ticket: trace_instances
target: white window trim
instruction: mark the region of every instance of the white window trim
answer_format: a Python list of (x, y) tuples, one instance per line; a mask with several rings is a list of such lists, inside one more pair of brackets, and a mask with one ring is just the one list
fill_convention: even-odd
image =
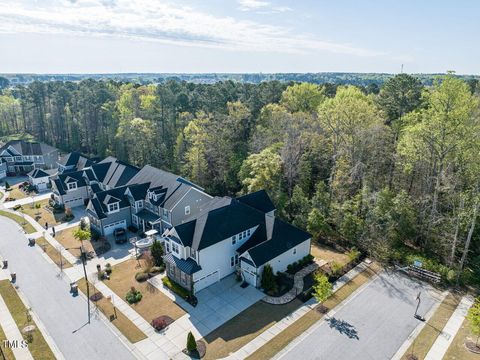
[(108, 204), (108, 212), (111, 213), (117, 212), (120, 211), (119, 203), (117, 201), (116, 203)]
[(78, 189), (78, 187), (77, 182), (71, 182), (73, 183), (68, 183), (67, 186), (68, 190), (74, 190)]

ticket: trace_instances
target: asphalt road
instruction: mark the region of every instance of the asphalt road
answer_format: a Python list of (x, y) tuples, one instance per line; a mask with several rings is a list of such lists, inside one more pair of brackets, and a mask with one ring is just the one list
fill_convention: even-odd
[(368, 285), (330, 318), (318, 324), (319, 326), (309, 335), (295, 345), (287, 348), (287, 352), (279, 356), (283, 360), (306, 360), (313, 359), (346, 360), (353, 359), (357, 360), (386, 359), (391, 359), (417, 325), (419, 321), (413, 317), (417, 303), (416, 298), (419, 291), (421, 291), (421, 302), (418, 313), (423, 316), (430, 310), (437, 300), (433, 298), (428, 286), (419, 283), (397, 273), (389, 274), (384, 272)]
[(9, 261), (9, 270), (17, 273), (17, 284), (44, 325), (67, 360), (86, 359), (90, 360), (103, 359), (127, 360), (135, 358), (119, 339), (112, 332), (98, 316), (93, 316), (90, 324), (86, 324), (87, 320), (86, 300), (79, 296), (74, 298), (70, 295), (68, 282), (58, 277), (58, 270), (55, 265), (48, 263), (36, 249), (28, 246), (26, 237), (12, 221), (0, 216), (0, 254)]

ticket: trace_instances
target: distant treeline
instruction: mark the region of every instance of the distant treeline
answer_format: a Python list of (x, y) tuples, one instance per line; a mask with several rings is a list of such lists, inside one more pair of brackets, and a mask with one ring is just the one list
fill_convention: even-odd
[[(241, 74), (231, 73), (204, 73), (200, 74), (182, 73), (123, 73), (101, 74), (0, 74), (0, 76), (8, 79), (11, 85), (21, 85), (28, 84), (35, 81), (79, 81), (87, 79), (104, 80), (113, 80), (123, 82), (132, 82), (140, 84), (163, 83), (170, 80), (209, 84), (231, 80), (244, 83), (252, 83), (256, 84), (267, 81), (296, 82), (307, 82), (319, 84), (327, 83), (331, 83), (343, 85), (347, 84), (361, 86), (367, 86), (374, 83), (380, 85), (394, 76), (394, 74), (382, 73), (358, 73), (336, 72), (323, 72), (321, 73), (245, 73)], [(419, 79), (424, 85), (432, 85), (434, 79), (444, 74), (416, 74), (415, 77)], [(480, 79), (480, 76), (472, 75), (458, 75), (462, 80)]]

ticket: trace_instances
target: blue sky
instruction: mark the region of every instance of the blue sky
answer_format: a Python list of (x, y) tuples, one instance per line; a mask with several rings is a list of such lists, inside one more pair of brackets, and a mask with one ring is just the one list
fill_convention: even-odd
[(399, 72), (403, 63), (405, 71), (410, 73), (455, 71), (460, 74), (480, 74), (478, 37), (480, 30), (480, 1), (472, 0), (334, 0), (143, 0), (0, 0), (0, 72), (69, 73), (150, 72), (309, 72), (337, 71), (342, 72)]

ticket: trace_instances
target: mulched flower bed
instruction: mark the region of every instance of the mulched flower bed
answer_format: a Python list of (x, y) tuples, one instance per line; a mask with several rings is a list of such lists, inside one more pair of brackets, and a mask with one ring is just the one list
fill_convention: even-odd
[(475, 342), (468, 340), (466, 340), (465, 343), (465, 347), (471, 352), (478, 354), (480, 354), (480, 346), (475, 343)]
[(194, 359), (200, 359), (204, 357), (206, 353), (206, 345), (203, 341), (199, 340), (197, 342), (196, 340), (197, 348), (195, 351), (190, 352), (186, 349), (183, 350), (183, 354), (184, 353)]

